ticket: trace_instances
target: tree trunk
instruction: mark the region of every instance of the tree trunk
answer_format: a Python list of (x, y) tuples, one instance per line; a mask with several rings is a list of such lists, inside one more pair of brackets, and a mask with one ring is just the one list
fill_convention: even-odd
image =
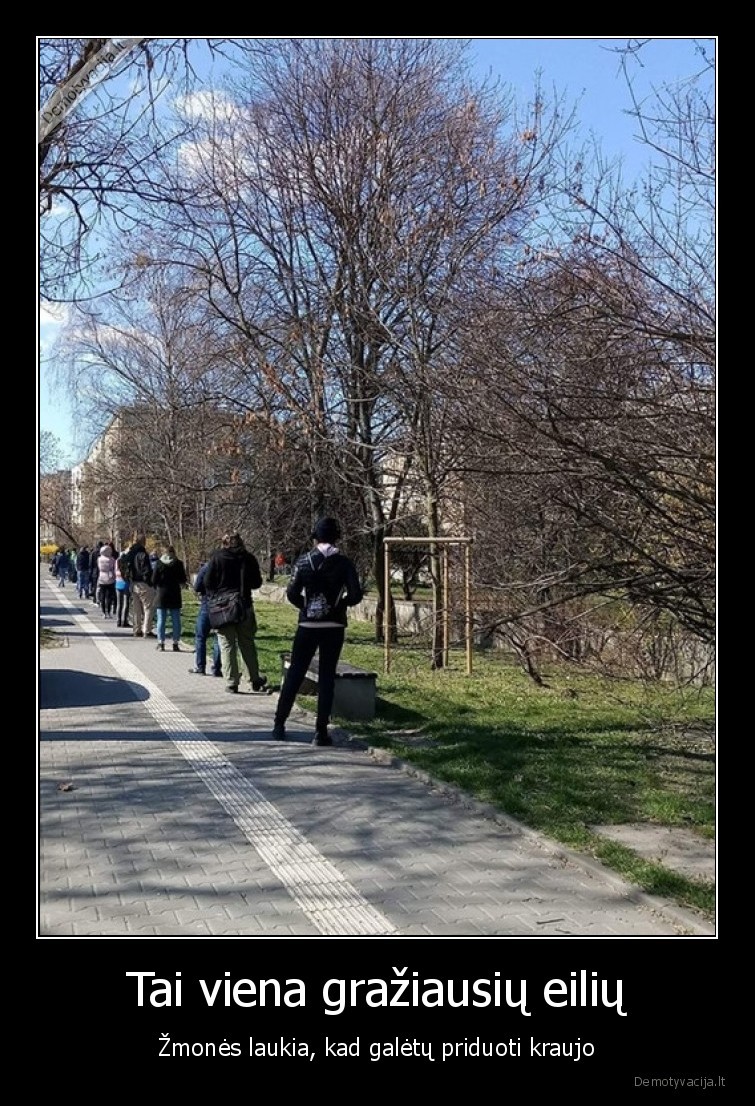
[[(430, 572), (432, 584), (433, 614), (431, 653), (431, 668), (435, 670), (442, 669), (445, 665), (443, 642), (443, 609), (446, 599), (444, 595), (440, 553), (438, 545), (430, 544)], [(440, 536), (440, 531), (437, 499), (432, 491), (428, 495), (428, 534), (430, 539)]]

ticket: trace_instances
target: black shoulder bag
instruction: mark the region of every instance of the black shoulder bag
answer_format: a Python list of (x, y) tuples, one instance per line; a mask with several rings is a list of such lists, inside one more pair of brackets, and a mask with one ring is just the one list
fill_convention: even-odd
[(244, 566), (242, 562), (241, 573), (241, 585), (240, 590), (232, 589), (223, 589), (207, 594), (207, 607), (210, 624), (212, 628), (217, 629), (229, 625), (241, 623), (245, 619), (247, 611), (243, 597), (244, 577)]

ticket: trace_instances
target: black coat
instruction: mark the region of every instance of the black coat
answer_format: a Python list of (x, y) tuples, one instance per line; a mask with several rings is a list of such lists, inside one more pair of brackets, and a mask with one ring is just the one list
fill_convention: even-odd
[(175, 558), (168, 562), (158, 559), (153, 576), (153, 585), (156, 590), (156, 608), (173, 610), (182, 608), (182, 585), (187, 585), (187, 578), (184, 564), (180, 559)]
[(261, 570), (257, 558), (246, 549), (236, 548), (224, 548), (216, 551), (210, 557), (204, 577), (204, 586), (207, 593), (227, 590), (240, 591), (246, 604), (250, 605), (252, 601), (251, 591), (260, 588), (262, 584)]
[(139, 543), (133, 543), (128, 552), (128, 557), (131, 570), (131, 581), (135, 583), (140, 582), (154, 586), (153, 573), (149, 557), (143, 545)]
[(354, 563), (339, 551), (326, 557), (318, 550), (314, 549), (297, 560), (286, 594), (289, 601), (300, 610), (298, 622), (307, 622), (306, 601), (313, 594), (323, 594), (333, 609), (333, 616), (327, 620), (346, 626), (347, 622), (347, 608), (356, 605), (363, 597), (363, 592)]

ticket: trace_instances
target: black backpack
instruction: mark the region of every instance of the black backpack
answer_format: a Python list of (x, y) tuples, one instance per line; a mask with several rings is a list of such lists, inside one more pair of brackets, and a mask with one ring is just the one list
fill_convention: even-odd
[[(310, 594), (310, 589), (306, 588), (305, 616), (307, 621), (315, 622), (320, 621), (336, 621), (334, 610), (328, 599), (322, 592), (313, 590)], [(325, 562), (325, 558), (316, 566), (313, 561), (311, 553), (307, 555), (312, 572), (316, 577)]]

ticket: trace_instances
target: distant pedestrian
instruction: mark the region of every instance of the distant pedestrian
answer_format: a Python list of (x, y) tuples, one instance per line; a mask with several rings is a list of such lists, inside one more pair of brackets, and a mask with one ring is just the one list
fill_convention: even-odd
[(100, 598), (98, 592), (98, 575), (99, 571), (98, 564), (100, 553), (105, 542), (98, 540), (91, 554), (90, 561), (90, 597), (95, 605), (100, 605)]
[(114, 618), (116, 607), (116, 593), (115, 589), (116, 569), (116, 561), (113, 548), (109, 543), (101, 548), (98, 560), (98, 588), (100, 599), (100, 604), (104, 619), (108, 620)]
[(221, 547), (213, 553), (208, 563), (204, 584), (209, 599), (217, 592), (234, 591), (240, 594), (243, 603), (244, 615), (240, 621), (217, 628), (222, 658), (222, 668), (228, 692), (238, 692), (241, 676), (240, 659), (247, 670), (252, 690), (260, 691), (267, 685), (267, 677), (260, 673), (255, 638), (257, 626), (251, 592), (262, 586), (261, 570), (257, 558), (247, 550), (240, 535), (235, 532), (224, 535)]
[[(194, 674), (206, 675), (207, 651), (208, 639), (211, 635), (211, 626), (209, 616), (205, 583), (205, 578), (208, 561), (202, 561), (194, 582), (194, 591), (199, 597), (200, 603), (195, 626), (195, 663), (193, 668), (188, 671)], [(217, 634), (212, 634), (213, 640), (212, 674), (217, 677), (222, 677), (221, 651)]]
[(71, 571), (72, 564), (71, 555), (64, 545), (58, 553), (56, 563), (56, 573), (58, 580), (58, 586), (63, 589)]
[(136, 533), (129, 550), (129, 559), (131, 579), (132, 623), (134, 637), (157, 637), (152, 628), (154, 619), (155, 593), (152, 583), (153, 574), (149, 556), (146, 551), (144, 533)]
[(116, 560), (116, 577), (115, 581), (116, 597), (116, 618), (118, 627), (131, 628), (129, 620), (130, 602), (130, 564), (128, 558), (128, 550), (124, 550)]
[(153, 584), (156, 595), (155, 604), (157, 623), (158, 650), (164, 651), (165, 647), (167, 615), (171, 615), (172, 645), (173, 651), (180, 652), (182, 595), (182, 589), (188, 583), (184, 563), (177, 556), (173, 545), (166, 544), (156, 564), (153, 575)]
[(334, 544), (340, 539), (340, 528), (335, 518), (325, 517), (316, 522), (312, 536), (314, 548), (297, 559), (287, 591), (287, 599), (299, 609), (298, 626), (293, 640), (290, 664), (281, 689), (275, 714), (272, 736), (277, 740), (286, 740), (285, 724), (314, 655), (318, 652), (318, 691), (315, 735), (312, 744), (319, 746), (329, 746), (333, 743), (328, 730), (334, 695), (336, 670), (344, 642), (348, 608), (360, 603), (363, 593), (355, 565)]
[(91, 554), (87, 545), (83, 545), (78, 552), (76, 561), (77, 583), (77, 590), (79, 598), (83, 599), (89, 597), (90, 576), (91, 568)]

